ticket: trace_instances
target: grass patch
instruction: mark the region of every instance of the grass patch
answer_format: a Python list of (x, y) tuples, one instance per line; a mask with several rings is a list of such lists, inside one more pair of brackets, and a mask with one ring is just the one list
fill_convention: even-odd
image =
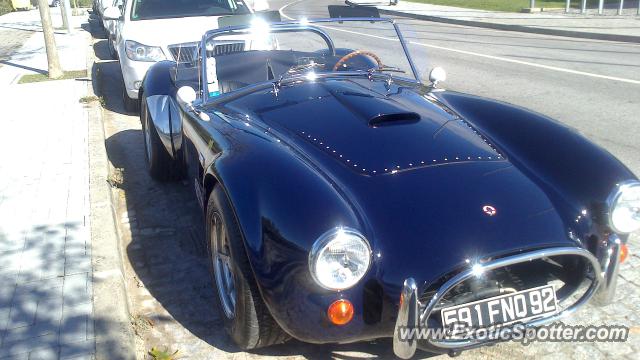
[(166, 347), (163, 351), (159, 349), (154, 347), (149, 351), (149, 355), (151, 355), (154, 360), (174, 360), (178, 359), (177, 356), (179, 351), (177, 350), (174, 352), (170, 352)]
[(76, 70), (74, 71), (70, 71), (64, 72), (64, 74), (61, 78), (55, 79), (50, 79), (47, 74), (33, 74), (23, 75), (17, 83), (22, 84), (40, 82), (54, 80), (64, 80), (82, 78), (87, 76), (86, 70)]
[(100, 97), (93, 95), (91, 96), (86, 96), (82, 97), (79, 99), (79, 103), (84, 104), (89, 104), (95, 102), (99, 102), (102, 107), (105, 107), (106, 103), (104, 97)]
[(10, 12), (13, 11), (12, 5), (10, 1), (11, 0), (0, 0), (0, 15), (2, 15)]
[[(441, 5), (484, 10), (511, 12), (519, 12), (525, 8), (529, 8), (530, 4), (530, 0), (406, 0), (413, 2), (437, 5)], [(535, 0), (535, 8), (564, 8), (567, 2), (560, 0)], [(580, 8), (581, 4), (581, 0), (571, 0), (571, 8)], [(588, 0), (587, 2), (588, 6), (597, 4), (597, 0)]]

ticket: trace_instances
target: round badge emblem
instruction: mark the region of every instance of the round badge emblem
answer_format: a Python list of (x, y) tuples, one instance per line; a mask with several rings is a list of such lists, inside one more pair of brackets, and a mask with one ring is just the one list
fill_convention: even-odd
[(484, 205), (482, 209), (485, 214), (489, 216), (493, 216), (496, 215), (497, 211), (496, 208), (490, 205)]

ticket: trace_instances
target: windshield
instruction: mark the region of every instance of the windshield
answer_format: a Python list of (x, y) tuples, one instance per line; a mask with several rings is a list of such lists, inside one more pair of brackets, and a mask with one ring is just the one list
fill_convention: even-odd
[(206, 48), (205, 75), (209, 96), (215, 96), (254, 84), (272, 80), (276, 81), (298, 76), (305, 76), (309, 78), (319, 77), (324, 74), (351, 75), (387, 74), (391, 76), (416, 81), (417, 79), (408, 56), (404, 49), (400, 34), (391, 20), (378, 20), (343, 19), (294, 22), (270, 25), (255, 19), (251, 26), (210, 32), (208, 37), (204, 38)]
[(242, 1), (228, 0), (134, 0), (132, 5), (131, 20), (143, 20), (167, 18), (173, 18), (199, 16), (221, 16), (228, 15), (249, 14), (250, 12), (247, 6)]

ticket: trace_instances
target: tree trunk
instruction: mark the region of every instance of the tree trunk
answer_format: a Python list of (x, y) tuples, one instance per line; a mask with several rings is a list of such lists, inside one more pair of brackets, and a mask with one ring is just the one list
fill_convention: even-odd
[(69, 0), (61, 0), (60, 3), (60, 9), (63, 15), (63, 22), (69, 34), (73, 33), (72, 15), (71, 6)]
[(60, 78), (63, 76), (63, 72), (60, 63), (56, 45), (54, 36), (54, 32), (50, 15), (50, 12), (47, 0), (38, 0), (38, 5), (40, 13), (47, 56), (48, 66), (48, 74), (49, 78), (54, 79)]
[(64, 0), (60, 0), (59, 4), (59, 8), (62, 16), (63, 25), (64, 29), (65, 27), (69, 33), (70, 31), (70, 27), (69, 20), (67, 16), (68, 12), (67, 14), (65, 6), (65, 2)]

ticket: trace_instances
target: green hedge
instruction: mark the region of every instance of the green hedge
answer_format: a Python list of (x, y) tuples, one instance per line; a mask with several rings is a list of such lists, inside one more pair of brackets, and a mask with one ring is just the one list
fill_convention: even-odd
[(77, 4), (78, 7), (91, 8), (92, 6), (93, 0), (69, 0), (73, 7), (74, 6)]
[(13, 11), (10, 0), (0, 0), (0, 15)]

